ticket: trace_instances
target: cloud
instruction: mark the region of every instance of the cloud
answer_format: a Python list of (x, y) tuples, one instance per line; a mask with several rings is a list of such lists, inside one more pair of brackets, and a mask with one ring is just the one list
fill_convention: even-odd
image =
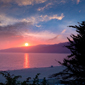
[(46, 2), (46, 0), (15, 0), (16, 2), (19, 6), (24, 6), (22, 5), (26, 6), (24, 5), (30, 5), (42, 3)]
[[(44, 31), (36, 32), (28, 32), (30, 33), (26, 32), (23, 32), (22, 35), (24, 37), (28, 37), (26, 38), (31, 37), (33, 39), (46, 40), (47, 41), (52, 40), (50, 41), (59, 39), (60, 36), (64, 33), (65, 33), (66, 29), (65, 29), (59, 34), (48, 31)], [(57, 35), (57, 36), (56, 37), (56, 35)]]
[(48, 31), (41, 31), (39, 32), (28, 32), (30, 33), (26, 32), (23, 32), (23, 37), (32, 37), (40, 39), (48, 39), (56, 36), (57, 35), (53, 33)]
[(45, 15), (46, 16), (41, 15), (40, 17), (42, 21), (48, 21), (54, 19), (62, 20), (64, 17), (63, 13), (59, 16), (56, 14), (51, 16)]
[(36, 27), (41, 27), (41, 25), (36, 25)]
[(4, 26), (11, 25), (15, 23), (19, 22), (19, 20), (5, 15), (6, 14), (1, 14), (0, 17), (0, 26)]
[(1, 27), (5, 27), (9, 25), (9, 26), (16, 25), (18, 22), (18, 24), (23, 23), (22, 26), (24, 24), (25, 25), (30, 23), (32, 26), (32, 22), (29, 22), (32, 20), (28, 20), (28, 21), (25, 19), (18, 19), (4, 15), (5, 14), (1, 14), (0, 17), (0, 25)]
[(52, 0), (47, 0), (48, 2), (45, 6), (41, 7), (40, 7), (36, 10), (41, 11), (42, 11), (47, 8), (51, 7), (52, 4), (54, 6), (61, 3), (65, 3), (64, 4), (68, 1), (64, 0), (56, 0), (52, 1), (54, 0), (50, 1)]
[(81, 12), (81, 10), (78, 11)]
[(62, 35), (64, 32), (65, 34), (66, 29), (64, 29), (61, 33), (54, 37), (48, 40), (53, 40), (58, 39), (58, 37)]
[(77, 4), (79, 4), (80, 0), (77, 0)]
[(0, 0), (0, 2), (7, 3), (11, 2), (13, 0)]
[(61, 34), (64, 33), (65, 33), (66, 29), (64, 29), (61, 33)]
[(62, 0), (59, 2), (63, 3), (66, 3), (66, 0)]
[(44, 7), (41, 7), (36, 10), (41, 11), (42, 11), (46, 8), (51, 5), (54, 5), (51, 3), (46, 4)]
[(8, 37), (20, 35), (23, 34), (21, 33), (26, 31), (26, 33), (28, 29), (29, 31), (28, 26), (30, 27), (31, 25), (31, 21), (30, 23), (24, 22), (20, 22), (18, 23), (17, 23), (13, 25), (3, 26), (5, 27), (1, 26), (0, 27), (0, 37), (4, 37), (2, 36)]
[[(66, 0), (0, 0), (0, 2), (4, 4), (4, 5), (14, 3), (18, 4), (18, 6), (24, 6), (37, 4), (46, 3), (44, 2), (48, 3), (47, 2), (49, 3), (45, 6), (40, 8), (38, 8), (38, 11), (44, 10), (46, 8), (51, 5), (52, 5), (52, 2), (56, 4), (65, 3), (68, 1)], [(77, 4), (79, 4), (80, 0), (77, 0)], [(74, 0), (72, 0), (72, 1), (73, 1)]]
[(49, 17), (49, 20), (54, 19), (62, 20), (64, 17), (63, 13), (62, 12), (61, 16), (55, 15)]
[(11, 17), (7, 16), (3, 14), (0, 15), (0, 26), (2, 26), (5, 27), (3, 26), (13, 25), (20, 22), (20, 23), (27, 22), (25, 23), (30, 23), (30, 21), (32, 26), (32, 24), (35, 25), (37, 27), (41, 27), (41, 25), (36, 25), (40, 22), (44, 22), (49, 21), (53, 19), (62, 20), (64, 17), (63, 12), (59, 17), (57, 14), (53, 15), (48, 16), (50, 15), (43, 15), (37, 16), (39, 15), (35, 16), (37, 15), (33, 16), (27, 17), (26, 18), (18, 19)]
[(73, 0), (71, 1), (76, 1), (78, 5), (80, 1), (81, 0)]
[(32, 16), (24, 19), (21, 21), (29, 22), (33, 22), (31, 23), (36, 24), (40, 22), (44, 22), (49, 21), (53, 19), (62, 20), (64, 17), (63, 12), (59, 17), (57, 14), (53, 15), (48, 16), (50, 15), (44, 15), (36, 16)]
[(23, 6), (36, 4), (43, 3), (47, 1), (48, 0), (1, 0), (0, 2), (7, 3), (14, 3), (14, 2), (18, 4), (19, 6)]
[(61, 35), (58, 35), (54, 37), (48, 40), (54, 40), (59, 39), (57, 38)]

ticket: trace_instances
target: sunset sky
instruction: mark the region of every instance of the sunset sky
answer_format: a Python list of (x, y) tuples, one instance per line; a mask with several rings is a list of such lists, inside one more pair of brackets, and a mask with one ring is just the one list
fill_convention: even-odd
[(78, 23), (76, 22), (80, 22), (85, 20), (85, 0), (0, 0), (0, 49), (12, 48), (15, 47), (20, 47), (24, 46), (25, 43), (29, 43), (30, 46), (34, 45), (45, 44), (56, 44), (69, 41), (67, 40), (67, 36), (68, 38), (73, 32), (75, 35), (75, 29), (73, 29), (66, 26), (73, 25), (77, 25)]

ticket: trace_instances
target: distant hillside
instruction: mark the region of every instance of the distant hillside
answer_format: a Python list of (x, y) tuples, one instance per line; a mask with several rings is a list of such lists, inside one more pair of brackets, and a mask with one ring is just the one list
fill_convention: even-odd
[(8, 49), (0, 50), (0, 52), (18, 52), (31, 53), (70, 53), (70, 51), (64, 46), (68, 44), (67, 41), (66, 43), (62, 43), (50, 45), (40, 45), (34, 46), (24, 47), (12, 48)]

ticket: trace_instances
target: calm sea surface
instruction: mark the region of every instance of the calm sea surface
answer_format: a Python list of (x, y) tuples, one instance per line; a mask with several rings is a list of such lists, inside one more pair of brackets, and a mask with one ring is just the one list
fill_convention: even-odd
[(63, 61), (63, 57), (64, 58), (68, 55), (70, 54), (65, 54), (51, 53), (0, 53), (0, 70), (14, 70), (18, 69), (31, 68), (47, 67), (54, 66), (59, 66), (59, 65), (56, 60), (61, 61)]

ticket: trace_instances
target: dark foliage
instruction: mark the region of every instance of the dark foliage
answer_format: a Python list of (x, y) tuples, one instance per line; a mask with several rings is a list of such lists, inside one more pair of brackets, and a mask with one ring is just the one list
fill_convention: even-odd
[[(70, 35), (71, 39), (70, 40), (67, 36), (67, 38), (69, 41), (69, 45), (64, 47), (68, 48), (71, 52), (71, 54), (67, 56), (68, 57), (64, 59), (62, 64), (62, 62), (59, 62), (60, 64), (66, 67), (66, 69), (61, 72), (54, 74), (51, 76), (56, 76), (57, 77), (61, 80), (63, 80), (63, 82), (67, 82), (68, 84), (68, 80), (69, 81), (71, 85), (85, 85), (85, 21), (82, 21), (82, 23), (78, 23), (78, 27), (77, 25), (73, 26), (69, 26), (69, 27), (75, 28), (77, 33), (76, 35), (72, 34)], [(77, 84), (71, 84), (72, 82), (75, 83)]]
[(47, 85), (47, 82), (45, 77), (44, 76), (42, 83), (42, 85)]
[(40, 80), (39, 77), (40, 73), (36, 73), (38, 74), (35, 76), (36, 77), (32, 79), (34, 80), (31, 80), (33, 82), (30, 82), (30, 80), (31, 78), (32, 77), (28, 77), (25, 81), (19, 82), (21, 81), (17, 81), (19, 80), (17, 79), (22, 77), (18, 75), (19, 76), (15, 76), (13, 73), (12, 76), (9, 72), (5, 71), (0, 71), (0, 73), (6, 80), (4, 83), (0, 82), (0, 85), (47, 85), (47, 83), (46, 78), (43, 78), (41, 83), (39, 80)]
[(4, 77), (6, 80), (6, 82), (4, 83), (0, 83), (0, 85), (18, 85), (18, 83), (17, 79), (22, 77), (20, 76), (16, 76), (12, 75), (8, 72), (4, 71), (1, 71), (0, 73), (3, 77), (4, 75)]

